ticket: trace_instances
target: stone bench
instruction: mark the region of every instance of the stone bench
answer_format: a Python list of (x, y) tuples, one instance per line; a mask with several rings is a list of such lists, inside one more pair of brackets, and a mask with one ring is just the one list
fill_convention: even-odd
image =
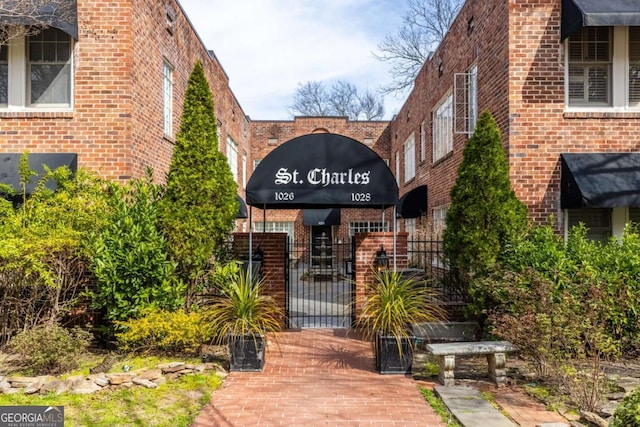
[(488, 374), (490, 379), (499, 385), (506, 382), (506, 353), (515, 351), (516, 347), (509, 342), (505, 341), (479, 341), (477, 342), (460, 342), (428, 344), (426, 350), (439, 358), (440, 369), (438, 378), (441, 383), (446, 386), (451, 386), (455, 384), (454, 376), (455, 360), (455, 355), (486, 355), (488, 363)]

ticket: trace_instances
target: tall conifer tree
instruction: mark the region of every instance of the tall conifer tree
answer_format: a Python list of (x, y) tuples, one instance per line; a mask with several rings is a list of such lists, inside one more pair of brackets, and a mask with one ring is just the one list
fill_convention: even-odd
[(468, 284), (471, 279), (488, 271), (499, 258), (502, 248), (518, 233), (525, 229), (527, 221), (527, 208), (516, 196), (511, 187), (507, 157), (502, 144), (501, 132), (490, 112), (485, 112), (479, 117), (474, 134), (469, 140), (463, 152), (463, 160), (459, 167), (456, 183), (451, 191), (451, 204), (446, 215), (446, 227), (443, 238), (444, 251), (452, 271), (457, 279)]
[(197, 61), (188, 81), (181, 122), (167, 179), (166, 190), (161, 206), (161, 221), (169, 243), (169, 249), (172, 259), (176, 262), (178, 275), (189, 284), (189, 298), (196, 291), (196, 287), (216, 248), (224, 244), (233, 228), (235, 218), (238, 208), (236, 197), (237, 187), (226, 159), (220, 151), (212, 96), (201, 62)]

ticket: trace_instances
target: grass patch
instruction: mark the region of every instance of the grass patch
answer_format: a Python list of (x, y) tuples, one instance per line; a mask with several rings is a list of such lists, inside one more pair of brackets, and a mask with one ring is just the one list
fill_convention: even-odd
[(462, 427), (453, 416), (452, 414), (440, 398), (436, 396), (433, 391), (423, 387), (421, 387), (420, 390), (423, 395), (425, 399), (446, 424), (447, 426), (454, 427)]
[(161, 385), (155, 389), (149, 389), (142, 387), (123, 388), (113, 391), (102, 391), (88, 395), (76, 395), (70, 394), (26, 395), (19, 393), (7, 395), (0, 394), (0, 406), (17, 405), (64, 406), (66, 427), (80, 426), (87, 427), (137, 426), (154, 427), (186, 427), (190, 425), (203, 407), (210, 402), (212, 392), (218, 388), (223, 380), (213, 372), (208, 371), (204, 373), (187, 375)]

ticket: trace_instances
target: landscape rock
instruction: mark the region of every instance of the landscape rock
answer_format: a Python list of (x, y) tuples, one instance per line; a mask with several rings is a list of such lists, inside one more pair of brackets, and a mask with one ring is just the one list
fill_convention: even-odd
[(24, 393), (27, 394), (33, 394), (38, 393), (41, 388), (45, 382), (45, 378), (43, 377), (39, 377), (33, 382), (28, 385), (24, 389)]
[(93, 378), (94, 383), (101, 387), (105, 387), (109, 385), (110, 384), (110, 380), (104, 376), (99, 376), (94, 379)]
[(184, 369), (186, 363), (182, 362), (172, 362), (167, 364), (158, 365), (158, 368), (164, 373), (172, 373), (177, 372)]
[(129, 373), (110, 373), (112, 374), (107, 374), (106, 376), (109, 380), (111, 385), (122, 385), (126, 383), (130, 383), (133, 377), (133, 374)]
[(14, 388), (25, 388), (31, 384), (37, 381), (39, 379), (36, 377), (32, 377), (17, 376), (13, 377), (8, 377), (7, 380)]
[(138, 385), (151, 389), (157, 388), (159, 386), (156, 383), (147, 379), (137, 378), (133, 378), (132, 382), (137, 385)]
[(74, 382), (70, 392), (74, 394), (89, 394), (93, 393), (102, 389), (102, 387), (98, 386), (94, 381), (88, 380), (84, 380), (79, 382)]
[(40, 389), (40, 393), (43, 394), (50, 393), (54, 393), (58, 395), (67, 391), (70, 389), (70, 382), (58, 379), (52, 379), (54, 380), (49, 380), (44, 383)]

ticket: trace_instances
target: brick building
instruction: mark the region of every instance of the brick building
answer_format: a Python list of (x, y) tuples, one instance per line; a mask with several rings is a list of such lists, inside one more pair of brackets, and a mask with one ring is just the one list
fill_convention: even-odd
[[(250, 123), (229, 87), (229, 79), (214, 53), (205, 47), (178, 3), (174, 0), (87, 0), (73, 3), (74, 14), (32, 37), (15, 37), (0, 49), (0, 151), (7, 153), (76, 153), (78, 166), (97, 171), (106, 178), (122, 180), (141, 176), (147, 167), (153, 168), (156, 179), (163, 180), (170, 164), (175, 135), (178, 130), (187, 82), (196, 61), (202, 61), (213, 94), (219, 129), (221, 151), (235, 154), (235, 174), (241, 179), (246, 175), (241, 166), (252, 161), (249, 146)], [(0, 17), (0, 23), (6, 23), (7, 17)]]
[[(526, 203), (531, 217), (539, 222), (546, 222), (553, 216), (560, 232), (581, 221), (589, 227), (594, 238), (620, 234), (626, 221), (640, 219), (640, 163), (637, 154), (640, 144), (640, 8), (628, 1), (552, 0), (467, 0), (442, 42), (424, 65), (415, 81), (415, 86), (396, 118), (390, 123), (388, 131), (391, 138), (391, 165), (400, 182), (400, 194), (404, 194), (421, 185), (428, 187), (426, 226), (429, 232), (438, 235), (441, 230), (465, 144), (472, 131), (479, 111), (490, 110), (499, 125), (509, 162), (512, 185), (519, 199)], [(404, 224), (410, 232), (416, 228), (415, 220), (411, 219)]]
[[(76, 155), (77, 166), (95, 170), (105, 177), (122, 181), (142, 175), (151, 166), (158, 181), (162, 181), (169, 166), (188, 78), (196, 61), (202, 61), (213, 95), (219, 132), (219, 149), (226, 154), (242, 196), (255, 165), (284, 143), (302, 135), (326, 132), (346, 136), (372, 149), (391, 167), (405, 201), (411, 195), (425, 203), (401, 221), (404, 231), (439, 238), (464, 147), (474, 128), (479, 112), (489, 110), (498, 122), (509, 162), (511, 182), (518, 198), (527, 204), (531, 218), (546, 223), (552, 215), (560, 232), (583, 221), (595, 239), (620, 234), (628, 220), (640, 221), (640, 7), (627, 0), (467, 0), (446, 35), (415, 78), (414, 87), (398, 114), (390, 122), (352, 122), (343, 117), (297, 117), (290, 121), (250, 120), (230, 90), (228, 77), (213, 52), (205, 46), (176, 0), (88, 0), (73, 3), (75, 13), (36, 35), (14, 38), (0, 48), (0, 150), (3, 163), (7, 153), (64, 153)], [(346, 244), (356, 232), (390, 231), (391, 210), (349, 209), (327, 212), (324, 219), (304, 210), (268, 210), (252, 209), (254, 230), (280, 232), (306, 244), (320, 238), (336, 244)], [(239, 231), (249, 231), (248, 219), (239, 220)], [(15, 18), (0, 17), (0, 24), (16, 24)], [(340, 264), (354, 253), (335, 257)], [(361, 257), (369, 265), (372, 249)]]

